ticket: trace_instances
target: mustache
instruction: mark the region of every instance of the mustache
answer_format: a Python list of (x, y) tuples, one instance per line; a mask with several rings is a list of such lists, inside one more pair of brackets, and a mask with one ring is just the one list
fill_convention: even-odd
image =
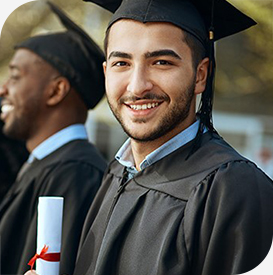
[(152, 93), (146, 93), (143, 97), (139, 97), (131, 95), (132, 96), (124, 96), (120, 98), (119, 103), (124, 104), (122, 103), (129, 102), (137, 102), (139, 100), (152, 100), (165, 101), (169, 101), (169, 97), (166, 95), (159, 95)]

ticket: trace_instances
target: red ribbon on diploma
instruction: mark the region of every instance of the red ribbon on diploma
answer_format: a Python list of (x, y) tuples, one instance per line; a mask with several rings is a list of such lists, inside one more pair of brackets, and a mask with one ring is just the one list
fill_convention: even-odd
[(37, 259), (42, 259), (46, 261), (53, 262), (59, 262), (60, 260), (60, 253), (47, 253), (48, 249), (48, 246), (45, 245), (39, 254), (36, 253), (33, 258), (29, 261), (28, 265), (30, 265), (32, 270), (35, 263)]

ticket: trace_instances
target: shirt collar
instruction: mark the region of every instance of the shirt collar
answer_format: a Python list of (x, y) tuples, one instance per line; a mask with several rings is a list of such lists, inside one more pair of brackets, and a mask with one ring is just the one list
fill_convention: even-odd
[(74, 124), (63, 129), (51, 136), (37, 146), (32, 152), (29, 157), (27, 161), (30, 163), (35, 159), (41, 160), (64, 145), (71, 141), (81, 139), (88, 139), (87, 133), (84, 125), (82, 124)]
[[(187, 128), (168, 141), (151, 153), (144, 159), (140, 165), (140, 169), (143, 170), (143, 169), (159, 160), (173, 152), (195, 138), (198, 130), (200, 121), (198, 120)], [(135, 164), (132, 152), (131, 143), (129, 137), (117, 153), (115, 157), (122, 165), (126, 167), (131, 169), (135, 169)]]

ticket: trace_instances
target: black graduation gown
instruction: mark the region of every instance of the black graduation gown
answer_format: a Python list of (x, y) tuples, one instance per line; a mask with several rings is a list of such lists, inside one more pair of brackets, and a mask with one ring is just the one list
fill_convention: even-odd
[(116, 161), (112, 162), (86, 219), (82, 237), (82, 244), (75, 270), (74, 275), (117, 275), (227, 275), (245, 272), (255, 267), (264, 259), (270, 248), (273, 234), (273, 182), (251, 162), (241, 156), (217, 135), (208, 133), (203, 135), (201, 146), (190, 158), (186, 159), (191, 149), (192, 142), (184, 146), (140, 172), (132, 179), (122, 186), (122, 179), (123, 167)]
[(27, 264), (31, 257), (33, 257), (36, 251), (37, 221), (37, 205), (39, 196), (60, 196), (64, 197), (64, 212), (62, 242), (62, 249), (60, 270), (61, 274), (71, 275), (73, 272), (83, 223), (91, 203), (100, 185), (106, 165), (105, 162), (95, 147), (86, 140), (76, 140), (66, 144), (42, 160), (36, 160), (28, 169), (21, 179), (22, 180), (16, 182), (0, 205), (0, 224), (1, 246), (1, 274), (23, 274), (30, 268)]
[(4, 123), (0, 120), (0, 203), (14, 182), (17, 174), (23, 164), (27, 159), (29, 154), (24, 143), (24, 142), (16, 140), (10, 139), (12, 138), (7, 137), (3, 134), (2, 130)]

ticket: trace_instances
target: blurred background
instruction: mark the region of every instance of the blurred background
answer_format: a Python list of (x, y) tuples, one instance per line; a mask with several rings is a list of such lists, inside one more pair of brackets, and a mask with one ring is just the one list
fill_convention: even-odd
[[(248, 30), (217, 42), (216, 47), (216, 56), (217, 64), (214, 105), (214, 124), (219, 133), (242, 154), (256, 162), (269, 175), (273, 178), (273, 0), (228, 0), (235, 6), (253, 18), (259, 24)], [(7, 78), (8, 64), (14, 52), (12, 47), (17, 43), (31, 36), (64, 29), (56, 18), (49, 10), (44, 0), (30, 2), (19, 7), (9, 16), (2, 29), (0, 40), (0, 84)], [(127, 137), (112, 115), (104, 99), (95, 110), (90, 111), (87, 123), (87, 127), (90, 140), (97, 145), (102, 153), (108, 160), (112, 159), (119, 147)], [(105, 29), (111, 14), (95, 5), (81, 0), (50, 0), (61, 8), (78, 24), (102, 47)]]

